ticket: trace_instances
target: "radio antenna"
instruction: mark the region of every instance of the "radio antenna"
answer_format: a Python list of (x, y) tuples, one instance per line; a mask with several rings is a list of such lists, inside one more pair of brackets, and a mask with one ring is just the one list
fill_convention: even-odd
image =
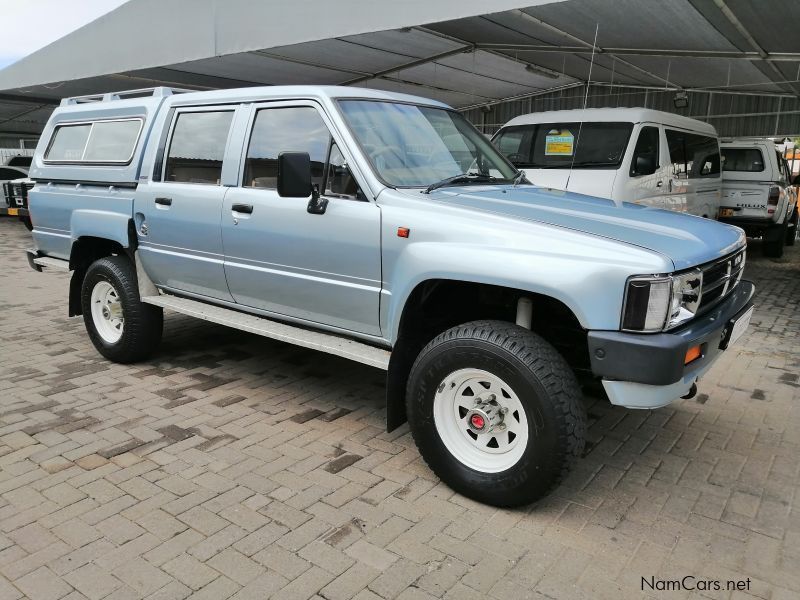
[[(597, 41), (599, 29), (599, 21), (596, 25), (596, 29), (593, 44), (588, 77), (586, 84), (586, 89), (584, 97), (583, 109), (587, 109), (589, 91), (590, 89), (593, 65), (597, 46)], [(583, 120), (579, 121), (579, 129), (573, 148), (572, 158), (566, 184), (567, 189), (568, 189), (575, 160), (580, 141), (581, 134), (582, 130)]]

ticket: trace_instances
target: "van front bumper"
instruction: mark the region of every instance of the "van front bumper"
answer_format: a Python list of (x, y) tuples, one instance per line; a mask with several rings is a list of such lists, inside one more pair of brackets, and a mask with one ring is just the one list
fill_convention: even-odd
[[(632, 408), (654, 408), (663, 406), (689, 393), (693, 384), (704, 374), (727, 348), (734, 322), (750, 310), (755, 289), (751, 282), (742, 280), (726, 299), (708, 312), (685, 325), (667, 333), (641, 334), (612, 331), (589, 331), (588, 345), (593, 375), (602, 378), (604, 387), (612, 403)], [(686, 365), (685, 360), (687, 349), (700, 345), (701, 356)]]

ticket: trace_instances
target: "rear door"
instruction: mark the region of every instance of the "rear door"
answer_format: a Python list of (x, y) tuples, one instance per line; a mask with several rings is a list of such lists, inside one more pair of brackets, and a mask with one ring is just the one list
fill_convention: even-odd
[(220, 220), (223, 200), (227, 188), (222, 185), (223, 162), (236, 107), (224, 106), (220, 107), (206, 106), (179, 109), (173, 114), (161, 164), (155, 167), (158, 171), (147, 185), (140, 185), (137, 190), (134, 211), (139, 240), (139, 256), (153, 282), (170, 290), (232, 301), (225, 278)]
[[(366, 198), (351, 171), (346, 150), (336, 141), (330, 121), (315, 103), (308, 101), (266, 103), (253, 107), (239, 186), (229, 189), (222, 213), (222, 235), (225, 251), (225, 270), (232, 295), (237, 303), (273, 313), (361, 333), (379, 335), (379, 305), (381, 285), (380, 210), (375, 202)], [(285, 198), (277, 193), (277, 161), (279, 154), (288, 151), (307, 152), (311, 156), (313, 180), (329, 203), (325, 214), (310, 214), (307, 209), (309, 198)]]

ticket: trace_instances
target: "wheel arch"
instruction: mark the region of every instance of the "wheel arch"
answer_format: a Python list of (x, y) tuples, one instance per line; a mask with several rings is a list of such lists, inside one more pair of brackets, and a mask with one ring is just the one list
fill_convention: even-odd
[(70, 249), (69, 268), (72, 272), (72, 276), (70, 280), (69, 299), (69, 317), (82, 315), (82, 310), (80, 297), (82, 284), (87, 270), (92, 263), (101, 258), (116, 255), (125, 256), (135, 264), (136, 235), (133, 225), (133, 221), (129, 218), (127, 234), (123, 244), (116, 236), (109, 237), (92, 235), (84, 235), (76, 237), (73, 241)]
[(533, 303), (533, 324), (531, 328), (559, 350), (576, 373), (590, 373), (587, 333), (575, 311), (560, 299), (550, 295), (524, 289), (474, 281), (432, 278), (418, 283), (408, 295), (397, 320), (391, 357), (387, 377), (387, 429), (391, 431), (406, 422), (405, 392), (409, 373), (418, 354), (429, 341), (447, 329), (465, 322), (481, 319), (492, 319), (515, 323), (517, 300), (528, 297)]

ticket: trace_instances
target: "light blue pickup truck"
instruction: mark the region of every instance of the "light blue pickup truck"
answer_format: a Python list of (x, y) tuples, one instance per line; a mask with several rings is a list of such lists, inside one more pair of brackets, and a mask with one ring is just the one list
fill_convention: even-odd
[(611, 403), (632, 408), (654, 408), (695, 393), (697, 381), (746, 328), (752, 313), (753, 284), (742, 280), (746, 240), (741, 229), (701, 218), (537, 187), (529, 183), (462, 115), (443, 104), (422, 98), (357, 88), (308, 86), (255, 88), (189, 93), (162, 88), (65, 99), (49, 120), (35, 154), (30, 176), (37, 182), (29, 195), (35, 245), (28, 253), (32, 268), (70, 270), (69, 315), (83, 315), (89, 337), (101, 355), (121, 363), (142, 360), (155, 351), (162, 333), (163, 308), (387, 369), (387, 423), (390, 430), (407, 420), (423, 457), (442, 480), (466, 496), (501, 507), (528, 503), (549, 493), (583, 451), (586, 425), (580, 384), (601, 384)]

